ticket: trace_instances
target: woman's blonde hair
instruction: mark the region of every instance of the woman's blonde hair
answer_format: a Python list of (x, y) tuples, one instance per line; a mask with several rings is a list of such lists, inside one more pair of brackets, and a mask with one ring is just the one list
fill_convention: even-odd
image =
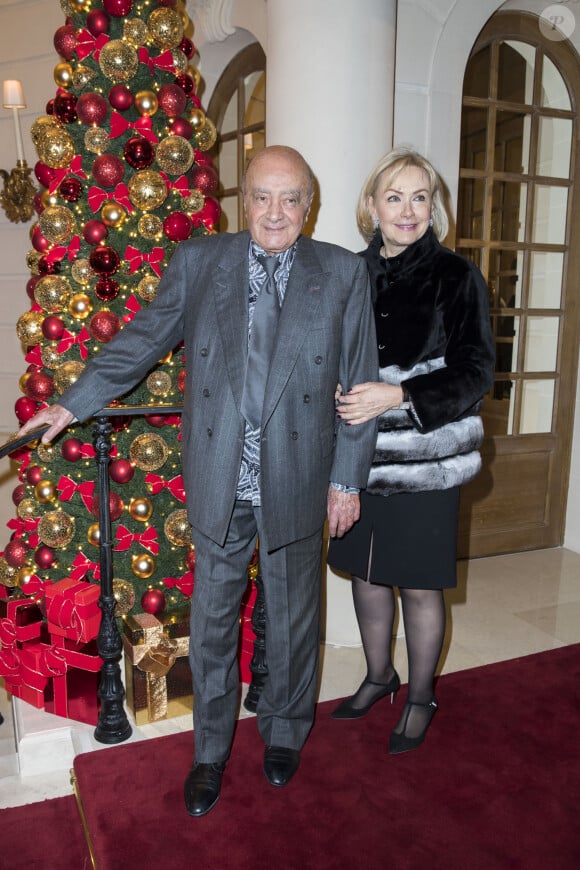
[(356, 216), (358, 228), (366, 242), (370, 242), (374, 235), (376, 230), (375, 222), (369, 211), (368, 200), (375, 197), (381, 177), (385, 174), (385, 183), (390, 186), (398, 174), (407, 167), (415, 167), (424, 171), (428, 175), (432, 202), (432, 215), (434, 232), (440, 241), (446, 237), (449, 227), (449, 219), (444, 205), (442, 183), (440, 176), (429, 161), (409, 146), (398, 146), (389, 152), (380, 159), (368, 175), (359, 196), (356, 212)]

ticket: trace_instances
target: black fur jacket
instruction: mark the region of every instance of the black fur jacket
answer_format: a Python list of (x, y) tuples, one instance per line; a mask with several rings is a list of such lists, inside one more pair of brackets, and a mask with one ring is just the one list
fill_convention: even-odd
[(493, 383), (495, 353), (488, 308), (488, 291), (483, 277), (474, 264), (439, 244), (431, 228), (426, 234), (396, 257), (385, 259), (380, 255), (382, 239), (379, 231), (362, 255), (367, 261), (373, 289), (381, 381), (406, 386), (411, 400), (411, 409), (388, 411), (380, 417), (377, 445), (367, 489), (370, 494), (388, 495), (393, 493), (446, 489), (467, 482), (477, 474), (481, 465), (479, 450), (484, 435), (479, 411), (482, 399)]

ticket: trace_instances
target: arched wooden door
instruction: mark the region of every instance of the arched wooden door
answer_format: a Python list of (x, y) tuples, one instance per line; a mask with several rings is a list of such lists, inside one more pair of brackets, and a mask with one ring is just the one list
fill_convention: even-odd
[(497, 355), (494, 388), (484, 401), (483, 416), (486, 433), (483, 473), (463, 491), (459, 550), (461, 556), (477, 556), (561, 545), (563, 536), (572, 437), (580, 326), (580, 194), (574, 178), (580, 159), (578, 128), (578, 101), (580, 97), (580, 59), (569, 42), (543, 38), (536, 15), (497, 13), (482, 31), (467, 65), (464, 82), (456, 249), (476, 261), (487, 280)]

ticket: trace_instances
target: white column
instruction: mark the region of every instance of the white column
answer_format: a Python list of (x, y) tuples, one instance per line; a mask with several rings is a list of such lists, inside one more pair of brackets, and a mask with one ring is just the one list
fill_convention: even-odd
[(392, 146), (396, 13), (396, 0), (290, 0), (267, 0), (267, 99), (266, 104), (267, 144), (285, 144), (297, 148), (310, 163), (319, 182), (321, 201), (313, 234), (315, 238), (336, 243), (355, 250), (362, 248), (354, 216), (359, 190), (372, 164)]
[[(392, 147), (396, 17), (396, 0), (291, 0), (267, 0), (267, 102), (266, 106), (267, 144), (284, 144), (297, 148), (311, 164), (320, 186), (320, 205), (312, 234), (315, 238), (336, 243), (356, 251), (365, 246), (356, 227), (355, 208), (362, 183), (377, 159)], [(360, 641), (352, 600), (350, 582), (332, 573), (329, 568), (326, 573), (324, 635), (327, 643), (339, 645), (359, 645)]]

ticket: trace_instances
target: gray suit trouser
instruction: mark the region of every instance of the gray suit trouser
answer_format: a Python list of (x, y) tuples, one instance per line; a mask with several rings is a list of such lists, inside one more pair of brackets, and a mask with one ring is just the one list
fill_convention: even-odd
[[(246, 502), (236, 502), (225, 545), (221, 547), (194, 528), (192, 533), (196, 554), (195, 579), (191, 611), (190, 660), (193, 677), (195, 760), (202, 763), (221, 762), (228, 759), (238, 710), (239, 684), (237, 657), (241, 600), (248, 583), (248, 568), (261, 527), (261, 510)], [(258, 729), (265, 744), (301, 749), (312, 726), (317, 690), (320, 618), (322, 529), (314, 535), (271, 552), (260, 549), (260, 569), (264, 587), (266, 618), (266, 657), (268, 673), (257, 707)]]

